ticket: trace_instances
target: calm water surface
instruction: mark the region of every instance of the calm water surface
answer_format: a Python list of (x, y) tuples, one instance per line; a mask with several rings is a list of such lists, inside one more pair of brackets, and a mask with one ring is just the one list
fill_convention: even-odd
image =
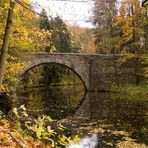
[(19, 90), (17, 94), (19, 105), (24, 103), (30, 115), (39, 116), (45, 114), (50, 116), (54, 119), (58, 119), (67, 118), (71, 128), (76, 129), (80, 133), (87, 134), (96, 131), (99, 133), (102, 144), (105, 147), (115, 147), (123, 141), (127, 139), (127, 138), (137, 143), (148, 145), (148, 117), (147, 119), (148, 111), (148, 99), (143, 96), (133, 96), (122, 94), (114, 93), (85, 93), (83, 89), (78, 86), (60, 86), (45, 88), (36, 88), (28, 90), (22, 91)]

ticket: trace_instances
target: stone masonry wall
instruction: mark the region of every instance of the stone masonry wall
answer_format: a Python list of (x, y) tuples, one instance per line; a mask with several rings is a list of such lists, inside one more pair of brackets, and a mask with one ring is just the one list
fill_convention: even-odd
[(125, 62), (121, 64), (121, 62), (119, 65), (118, 59), (127, 58), (124, 56), (118, 55), (112, 56), (114, 55), (97, 55), (93, 57), (92, 56), (91, 70), (92, 68), (91, 74), (91, 78), (90, 89), (97, 90), (109, 90), (111, 85), (116, 83), (117, 84), (121, 84), (125, 83), (136, 84), (140, 83), (143, 79), (143, 67), (137, 59), (128, 60)]
[(140, 82), (141, 81), (143, 76), (141, 74), (143, 73), (143, 69), (141, 65), (136, 61), (138, 60), (128, 60), (126, 63), (122, 64), (118, 64), (117, 59), (121, 58), (120, 59), (125, 57), (126, 56), (116, 55), (107, 55), (103, 54), (91, 55), (86, 54), (66, 53), (56, 53), (50, 54), (45, 52), (41, 53), (34, 53), (30, 55), (29, 53), (28, 58), (24, 58), (26, 59), (28, 63), (26, 67), (18, 74), (18, 78), (22, 75), (27, 71), (32, 68), (38, 65), (45, 63), (56, 63), (64, 65), (68, 67), (76, 73), (80, 78), (83, 82), (87, 90), (91, 90), (95, 91), (102, 90), (108, 91), (109, 90), (111, 85), (115, 83), (119, 84), (124, 83), (131, 83), (135, 84)]

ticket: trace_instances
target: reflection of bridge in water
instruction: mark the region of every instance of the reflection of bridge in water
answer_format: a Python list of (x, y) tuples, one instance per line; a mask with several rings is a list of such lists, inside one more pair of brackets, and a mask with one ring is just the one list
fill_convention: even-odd
[(127, 83), (125, 82), (132, 83), (136, 83), (137, 79), (137, 73), (135, 73), (135, 64), (133, 64), (133, 62), (128, 61), (125, 63), (119, 66), (116, 61), (117, 58), (123, 58), (127, 56), (128, 55), (123, 55), (103, 54), (93, 54), (89, 55), (89, 54), (69, 53), (54, 53), (40, 52), (36, 52), (38, 53), (34, 53), (26, 54), (26, 55), (25, 59), (27, 63), (26, 67), (18, 74), (18, 77), (22, 76), (25, 73), (31, 69), (39, 65), (47, 63), (53, 63), (60, 64), (69, 68), (79, 76), (79, 77), (82, 81), (84, 85), (87, 90), (107, 90), (109, 89), (111, 84), (116, 83)]

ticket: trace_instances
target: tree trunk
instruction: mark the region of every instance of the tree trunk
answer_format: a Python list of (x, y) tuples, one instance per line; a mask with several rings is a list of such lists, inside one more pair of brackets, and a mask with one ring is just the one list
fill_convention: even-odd
[(1, 93), (1, 88), (3, 80), (4, 75), (5, 67), (7, 56), (9, 44), (10, 37), (12, 26), (12, 22), (14, 13), (13, 10), (15, 6), (15, 1), (10, 0), (12, 1), (10, 1), (10, 6), (7, 19), (7, 23), (6, 25), (4, 37), (2, 46), (1, 50), (0, 61), (0, 91)]

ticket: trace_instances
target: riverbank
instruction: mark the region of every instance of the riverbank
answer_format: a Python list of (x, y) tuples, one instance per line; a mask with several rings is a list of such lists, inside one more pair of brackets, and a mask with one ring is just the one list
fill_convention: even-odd
[(0, 119), (0, 147), (11, 148), (9, 147), (13, 148), (17, 148), (20, 147), (25, 148), (29, 148), (34, 147), (32, 148), (42, 147), (51, 148), (51, 145), (49, 144), (43, 143), (42, 141), (34, 139), (34, 138), (28, 135), (21, 129), (20, 124), (20, 123), (12, 121), (5, 119)]
[(135, 95), (139, 95), (144, 96), (148, 98), (148, 84), (137, 85), (131, 84), (121, 84), (123, 85), (119, 84), (121, 85), (113, 84), (111, 87), (110, 91), (112, 92), (116, 92), (122, 94)]

